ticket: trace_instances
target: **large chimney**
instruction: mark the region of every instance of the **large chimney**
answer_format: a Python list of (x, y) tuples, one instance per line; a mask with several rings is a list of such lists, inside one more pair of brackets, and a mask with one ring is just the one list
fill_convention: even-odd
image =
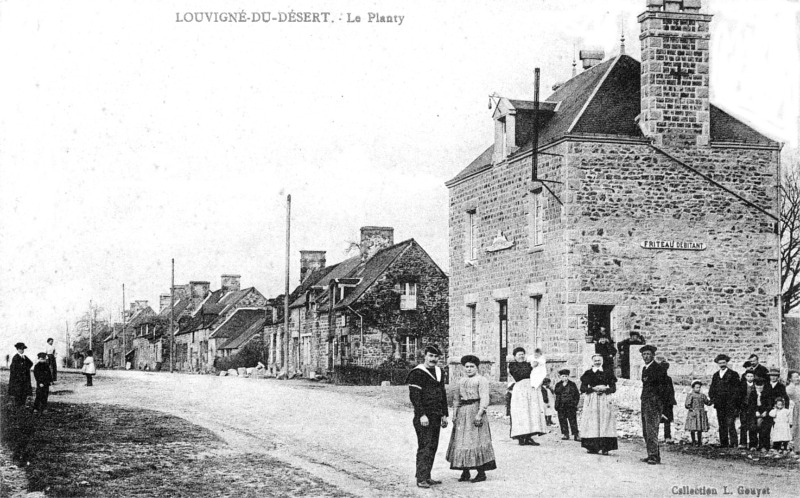
[(390, 227), (385, 227), (367, 226), (361, 228), (361, 240), (360, 244), (361, 258), (362, 262), (367, 260), (380, 250), (394, 244), (393, 237), (394, 228)]
[(210, 282), (206, 281), (190, 281), (189, 285), (190, 289), (190, 298), (193, 305), (196, 305), (203, 301), (209, 292), (210, 286)]
[(240, 283), (241, 275), (225, 274), (221, 276), (221, 287), (224, 293), (235, 291), (240, 291)]
[(148, 301), (146, 300), (136, 300), (135, 302), (135, 306), (137, 310), (144, 310), (148, 305)]
[(588, 69), (598, 64), (603, 60), (605, 56), (604, 51), (600, 50), (579, 50), (579, 58), (582, 62), (582, 66), (584, 70)]
[(641, 27), (641, 107), (640, 126), (644, 134), (657, 145), (680, 147), (708, 146), (710, 137), (709, 91), (709, 27), (712, 16), (700, 13), (701, 0), (647, 0), (647, 10), (638, 17)]
[(170, 307), (171, 303), (171, 294), (161, 294), (159, 297), (159, 312), (161, 312)]
[(326, 251), (308, 250), (301, 250), (300, 253), (301, 257), (300, 264), (300, 282), (302, 283), (311, 272), (317, 269), (324, 268), (326, 264)]
[(182, 285), (178, 285), (174, 286), (174, 293), (176, 303), (180, 299), (185, 299), (190, 297), (190, 284), (184, 284)]

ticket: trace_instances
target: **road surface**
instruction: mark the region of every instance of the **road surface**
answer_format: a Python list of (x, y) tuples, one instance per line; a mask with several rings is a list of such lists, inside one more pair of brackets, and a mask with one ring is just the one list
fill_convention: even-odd
[(445, 481), (431, 490), (415, 488), (414, 472), (415, 436), (409, 411), (378, 404), (381, 400), (331, 391), (322, 386), (298, 381), (260, 380), (214, 376), (124, 371), (99, 371), (92, 388), (87, 388), (77, 375), (64, 375), (53, 390), (64, 393), (53, 397), (52, 401), (117, 404), (163, 411), (212, 430), (228, 442), (235, 451), (268, 454), (310, 472), (345, 491), (358, 496), (594, 496), (679, 496), (697, 488), (714, 488), (721, 495), (739, 496), (741, 492), (769, 489), (768, 496), (799, 496), (800, 471), (768, 468), (734, 461), (716, 460), (664, 452), (662, 465), (651, 466), (638, 461), (644, 454), (640, 443), (621, 442), (619, 451), (607, 456), (587, 454), (575, 441), (563, 441), (555, 434), (541, 438), (539, 447), (520, 446), (507, 437), (508, 426), (495, 421), (492, 427), (498, 470), (488, 473), (489, 480), (478, 484), (457, 482), (460, 473), (449, 469), (444, 457), (451, 429), (443, 429), (432, 477)]

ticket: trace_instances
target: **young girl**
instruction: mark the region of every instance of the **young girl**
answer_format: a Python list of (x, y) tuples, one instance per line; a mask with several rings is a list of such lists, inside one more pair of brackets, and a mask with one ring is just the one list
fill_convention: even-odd
[(546, 377), (543, 381), (541, 389), (543, 400), (545, 403), (545, 417), (547, 426), (554, 426), (552, 418), (557, 413), (554, 409), (555, 397), (551, 387), (551, 379)]
[(708, 397), (701, 392), (702, 382), (699, 380), (694, 380), (691, 385), (693, 390), (687, 394), (685, 402), (685, 406), (688, 410), (687, 417), (684, 429), (690, 432), (693, 445), (702, 445), (702, 433), (709, 430), (708, 418), (705, 409), (705, 405), (710, 405), (711, 403)]
[(780, 450), (787, 450), (789, 441), (791, 440), (790, 427), (790, 412), (784, 405), (784, 399), (779, 397), (775, 401), (775, 407), (769, 412), (769, 416), (773, 419), (773, 426), (771, 430), (771, 439), (773, 443), (773, 449)]
[(93, 352), (90, 350), (86, 352), (86, 356), (83, 361), (82, 373), (86, 376), (87, 381), (86, 386), (92, 386), (93, 377), (96, 373), (96, 368), (94, 362), (93, 356)]

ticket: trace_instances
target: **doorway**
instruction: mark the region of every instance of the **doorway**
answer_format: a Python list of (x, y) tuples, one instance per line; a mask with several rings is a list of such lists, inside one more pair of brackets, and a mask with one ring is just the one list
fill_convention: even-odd
[(500, 381), (507, 381), (508, 375), (507, 361), (508, 347), (508, 304), (507, 300), (498, 300), (499, 308), (499, 333), (500, 337), (499, 368), (500, 368), (499, 377)]
[(599, 336), (601, 327), (605, 329), (609, 336), (612, 336), (611, 325), (611, 314), (614, 308), (613, 305), (590, 305), (588, 307), (588, 327), (587, 334), (592, 335), (595, 341)]

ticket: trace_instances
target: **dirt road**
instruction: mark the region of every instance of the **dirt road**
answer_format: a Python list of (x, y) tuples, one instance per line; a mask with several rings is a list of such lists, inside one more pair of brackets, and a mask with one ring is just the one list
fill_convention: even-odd
[(182, 417), (217, 433), (235, 449), (250, 452), (262, 452), (308, 471), (347, 492), (360, 496), (495, 496), (666, 496), (686, 494), (697, 488), (714, 488), (720, 494), (745, 495), (768, 487), (770, 496), (796, 496), (800, 485), (800, 472), (665, 453), (663, 466), (649, 466), (638, 461), (644, 454), (639, 443), (622, 443), (619, 451), (611, 456), (589, 455), (574, 441), (562, 441), (555, 435), (542, 438), (540, 447), (521, 447), (507, 438), (507, 426), (495, 422), (493, 434), (498, 470), (490, 473), (488, 482), (476, 484), (457, 482), (459, 472), (449, 470), (444, 455), (450, 434), (450, 428), (443, 431), (433, 475), (445, 482), (431, 491), (414, 487), (414, 456), (416, 445), (410, 412), (379, 405), (380, 400), (328, 391), (323, 387), (295, 382), (160, 373), (100, 371), (93, 388), (85, 388), (77, 376), (66, 376), (54, 389), (65, 392), (58, 399), (66, 402), (119, 404), (158, 410)]

